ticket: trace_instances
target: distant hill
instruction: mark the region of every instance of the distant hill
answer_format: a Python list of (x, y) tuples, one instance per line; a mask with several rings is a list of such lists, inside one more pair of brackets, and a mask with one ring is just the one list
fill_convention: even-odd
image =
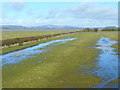
[(118, 27), (114, 26), (108, 26), (103, 29), (118, 29)]
[[(79, 29), (80, 30), (86, 28), (86, 27), (79, 27), (71, 26), (63, 25), (65, 26), (59, 25), (48, 25), (34, 26), (29, 26), (15, 25), (1, 25), (0, 28), (7, 29), (39, 29), (37, 28), (42, 29), (52, 29), (50, 30), (55, 29), (68, 29), (66, 28), (71, 29), (76, 29), (74, 30)], [(118, 29), (118, 27), (114, 26), (109, 26), (105, 27), (95, 27), (97, 28), (100, 30), (105, 29)], [(94, 27), (87, 27), (93, 29)]]
[(81, 28), (79, 27), (67, 26), (63, 26), (55, 25), (44, 25), (40, 26), (33, 26), (30, 28)]
[(15, 25), (1, 25), (0, 27), (3, 28), (27, 28), (25, 26)]
[(0, 26), (0, 27), (4, 29), (5, 28), (81, 28), (79, 27), (68, 26), (64, 26), (54, 25), (49, 25), (37, 26), (27, 26), (15, 25), (4, 25)]

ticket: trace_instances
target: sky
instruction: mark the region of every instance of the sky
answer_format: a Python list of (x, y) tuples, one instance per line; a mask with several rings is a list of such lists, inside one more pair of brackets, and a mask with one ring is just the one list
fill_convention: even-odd
[(67, 25), (71, 26), (88, 27), (96, 27), (113, 26), (117, 26), (118, 22), (118, 2), (96, 2), (89, 0), (85, 0), (85, 2), (47, 2), (48, 1), (44, 2), (24, 2), (17, 0), (20, 2), (16, 2), (16, 0), (11, 0), (11, 2), (9, 2), (5, 0), (3, 3), (2, 1), (0, 6), (1, 6), (0, 20), (0, 24), (5, 25), (18, 25), (29, 26), (48, 25)]

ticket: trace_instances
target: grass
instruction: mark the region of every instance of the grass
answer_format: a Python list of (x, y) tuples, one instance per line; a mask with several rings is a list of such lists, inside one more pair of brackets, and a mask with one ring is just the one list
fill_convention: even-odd
[[(83, 68), (79, 66), (82, 65), (88, 65), (92, 70), (94, 66), (95, 67), (92, 63), (95, 62), (95, 57), (99, 54), (99, 50), (86, 48), (88, 47), (95, 46), (96, 40), (97, 40), (102, 36), (110, 37), (114, 40), (117, 40), (118, 37), (115, 34), (115, 32), (105, 32), (101, 34), (101, 32), (80, 32), (82, 33), (78, 33), (70, 35), (69, 34), (69, 37), (74, 38), (78, 38), (78, 39), (71, 41), (70, 41), (67, 43), (61, 44), (53, 48), (50, 51), (42, 53), (43, 54), (36, 55), (36, 57), (24, 60), (23, 63), (22, 63), (15, 65), (9, 65), (12, 66), (11, 68), (8, 66), (3, 67), (3, 88), (54, 88), (61, 88), (70, 87), (85, 88), (89, 88), (96, 85), (101, 84), (101, 81), (99, 77), (94, 76), (82, 73), (82, 70), (86, 70), (86, 68)], [(43, 62), (37, 63), (31, 63), (29, 62), (40, 60), (43, 58), (41, 57), (45, 57), (47, 58), (41, 61)], [(63, 37), (61, 37), (55, 39), (67, 38), (68, 36), (61, 36)], [(76, 74), (76, 72), (80, 72), (83, 74)], [(5, 67), (7, 67), (10, 69), (5, 69)]]
[(67, 36), (61, 37), (62, 36), (58, 37), (51, 38), (44, 40), (32, 43), (28, 43), (21, 46), (15, 46), (1, 49), (0, 52), (0, 54), (2, 54), (10, 52), (17, 50), (19, 50), (30, 46), (34, 46), (34, 45), (46, 42), (53, 40), (62, 39), (66, 38), (70, 35), (65, 35)]
[(23, 37), (36, 36), (44, 35), (53, 34), (66, 32), (70, 32), (68, 31), (3, 31), (1, 32), (2, 34), (2, 39), (8, 39), (20, 37)]
[(115, 79), (106, 84), (106, 85), (110, 85), (111, 84), (116, 83), (116, 84), (120, 82), (119, 78), (117, 79)]

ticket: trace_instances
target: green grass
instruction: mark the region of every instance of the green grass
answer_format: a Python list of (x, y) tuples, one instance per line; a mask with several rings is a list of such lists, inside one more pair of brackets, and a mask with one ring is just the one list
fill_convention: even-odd
[(58, 37), (51, 38), (44, 40), (32, 43), (28, 43), (21, 46), (15, 46), (1, 49), (0, 52), (0, 54), (8, 53), (9, 52), (21, 49), (25, 48), (29, 46), (31, 46), (42, 43), (47, 42), (52, 40), (63, 39), (68, 37), (70, 35), (66, 35), (64, 36), (60, 37), (62, 36)]
[[(95, 67), (92, 63), (95, 62), (95, 57), (99, 54), (99, 50), (86, 48), (92, 46), (95, 46), (96, 40), (97, 40), (102, 36), (110, 37), (114, 40), (117, 40), (118, 37), (116, 35), (117, 32), (104, 32), (102, 35), (101, 32), (94, 33), (96, 32), (80, 32), (82, 33), (78, 33), (70, 35), (69, 34), (69, 37), (74, 38), (74, 37), (79, 39), (77, 39), (72, 41), (70, 41), (67, 43), (61, 44), (55, 47), (51, 50), (47, 52), (41, 53), (43, 54), (36, 55), (36, 57), (28, 59), (19, 64), (15, 65), (12, 66), (14, 67), (7, 69), (3, 68), (3, 88), (54, 88), (74, 87), (83, 88), (88, 88), (95, 85), (101, 84), (101, 81), (99, 77), (94, 76), (86, 74), (76, 74), (76, 72), (83, 72), (80, 70), (86, 70), (86, 68), (83, 68), (79, 66), (82, 65), (86, 65), (86, 64), (91, 68), (87, 69), (87, 70), (91, 69)], [(37, 63), (31, 63), (29, 62), (40, 60), (43, 58), (41, 57), (45, 57), (47, 58), (41, 61), (43, 62)], [(59, 37), (59, 39), (63, 38), (67, 38), (68, 36), (61, 36), (63, 37)]]
[(0, 32), (2, 33), (2, 39), (7, 39), (19, 37), (23, 37), (36, 36), (44, 35), (53, 34), (66, 32), (70, 32), (68, 31), (4, 31)]

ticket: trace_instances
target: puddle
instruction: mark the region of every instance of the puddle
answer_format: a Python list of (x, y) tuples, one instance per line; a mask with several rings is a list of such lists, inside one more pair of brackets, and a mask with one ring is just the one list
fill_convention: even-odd
[(94, 74), (102, 79), (103, 83), (99, 85), (95, 86), (92, 87), (95, 88), (105, 88), (109, 87), (114, 88), (114, 87), (118, 88), (118, 87), (117, 83), (115, 87), (115, 85), (107, 86), (109, 85), (105, 85), (113, 80), (117, 79), (118, 77), (118, 56), (116, 51), (115, 53), (115, 48), (112, 48), (113, 45), (118, 43), (117, 42), (117, 41), (110, 40), (110, 38), (101, 37), (100, 40), (98, 40), (96, 45), (99, 46), (95, 48), (98, 49), (100, 49), (101, 52), (97, 58), (97, 64), (96, 62), (97, 68), (97, 69), (98, 70), (94, 71), (93, 75)]
[(22, 63), (22, 61), (27, 59), (30, 58), (35, 57), (36, 54), (38, 54), (48, 51), (50, 47), (51, 44), (53, 48), (56, 44), (57, 45), (68, 42), (69, 41), (77, 39), (78, 38), (70, 38), (68, 39), (63, 39), (55, 40), (44, 43), (31, 47), (21, 50), (17, 51), (2, 55), (0, 57), (1, 58), (3, 59), (0, 59), (1, 61), (0, 62), (2, 62), (2, 64), (0, 66), (5, 66), (3, 65), (11, 64)]
[[(118, 78), (118, 56), (117, 52), (115, 52), (116, 49), (112, 47), (113, 45), (117, 44), (117, 41), (110, 40), (110, 38), (101, 37), (97, 42), (97, 44), (96, 42), (97, 47), (93, 47), (90, 49), (99, 49), (100, 51), (100, 53), (96, 59), (96, 63), (92, 63), (88, 65), (88, 64), (80, 66), (80, 67), (84, 68), (83, 69), (82, 71), (84, 72), (76, 72), (76, 74), (81, 74), (85, 73), (96, 76), (100, 77), (103, 83), (99, 85), (91, 87), (94, 88), (107, 88), (111, 87), (112, 88), (116, 88), (114, 87), (118, 88), (118, 84), (114, 84), (108, 85), (105, 84), (112, 82), (110, 81), (114, 80)], [(91, 66), (93, 65), (94, 67)], [(85, 71), (84, 69), (85, 68)]]

